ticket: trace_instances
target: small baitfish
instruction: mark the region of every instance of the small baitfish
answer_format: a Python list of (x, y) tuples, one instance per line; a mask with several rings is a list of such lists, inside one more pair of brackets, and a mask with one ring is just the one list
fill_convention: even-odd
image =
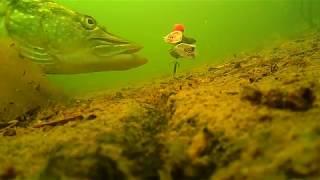
[(13, 41), (17, 49), (21, 56), (34, 62), (40, 65), (46, 74), (72, 74), (94, 72), (120, 70), (125, 70), (137, 67), (147, 63), (147, 59), (136, 54), (142, 47), (112, 34), (102, 26), (98, 24), (94, 18), (69, 9), (51, 0), (0, 0), (0, 15), (3, 19), (4, 28), (7, 34)]

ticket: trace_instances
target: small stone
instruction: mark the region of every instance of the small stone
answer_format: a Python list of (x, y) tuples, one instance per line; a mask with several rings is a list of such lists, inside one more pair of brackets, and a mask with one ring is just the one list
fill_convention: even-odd
[(92, 114), (88, 116), (87, 119), (88, 120), (93, 120), (97, 118), (98, 117), (94, 114)]

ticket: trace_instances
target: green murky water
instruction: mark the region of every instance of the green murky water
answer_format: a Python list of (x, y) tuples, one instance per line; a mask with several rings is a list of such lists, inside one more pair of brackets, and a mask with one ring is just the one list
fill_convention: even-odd
[[(37, 64), (26, 60), (21, 52), (15, 51), (16, 43), (1, 37), (5, 32), (0, 29), (0, 179), (102, 179), (268, 179), (317, 179), (320, 175), (319, 166), (320, 130), (318, 117), (320, 113), (320, 80), (320, 51), (320, 0), (57, 0), (62, 4), (81, 13), (91, 15), (111, 32), (131, 41), (141, 44), (144, 48), (140, 53), (149, 59), (148, 63), (138, 68), (126, 71), (92, 73), (73, 75), (43, 75)], [(171, 47), (163, 41), (163, 37), (172, 30), (172, 26), (177, 23), (183, 23), (186, 28), (185, 35), (197, 39), (197, 57), (192, 60), (181, 60), (180, 72), (187, 72), (202, 65), (222, 63), (226, 57), (243, 52), (250, 52), (234, 64), (230, 64), (208, 73), (194, 73), (191, 79), (187, 74), (176, 80), (167, 80), (145, 88), (112, 92), (108, 92), (104, 95), (88, 98), (83, 94), (143, 83), (165, 76), (172, 76), (173, 60), (168, 51)], [(26, 36), (37, 27), (42, 27), (29, 40), (37, 43), (37, 37), (57, 28), (44, 28), (47, 24), (37, 22), (23, 29)], [(257, 51), (279, 42), (278, 48), (258, 54), (260, 58), (251, 58)], [(36, 16), (26, 17), (17, 10), (16, 17), (22, 18), (22, 24)], [(59, 88), (73, 95), (80, 95), (73, 98), (66, 98)], [(286, 39), (300, 35), (305, 37), (288, 41)], [(25, 52), (39, 49), (28, 46)], [(82, 22), (77, 21), (76, 25), (90, 25)], [(0, 0), (0, 16), (2, 3), (9, 0)], [(44, 45), (42, 49), (46, 50), (52, 47)], [(52, 24), (57, 27), (55, 19)]]
[(179, 72), (186, 71), (203, 64), (210, 63), (218, 63), (222, 61), (219, 58), (243, 51), (261, 48), (271, 43), (297, 34), (306, 29), (308, 22), (312, 19), (314, 23), (319, 23), (320, 1), (314, 0), (59, 0), (59, 2), (70, 8), (95, 17), (99, 23), (107, 27), (108, 30), (127, 39), (139, 43), (145, 47), (141, 53), (149, 59), (148, 64), (138, 68), (126, 71), (114, 72), (105, 72), (75, 75), (49, 75), (50, 80), (69, 92), (74, 93), (87, 92), (125, 86), (147, 81), (154, 78), (170, 75), (172, 71), (173, 59), (168, 52), (169, 46), (163, 42), (163, 37), (171, 31), (173, 24), (178, 23), (183, 23), (186, 27), (185, 35), (196, 38), (197, 42), (198, 54), (196, 60), (183, 60), (180, 67)]

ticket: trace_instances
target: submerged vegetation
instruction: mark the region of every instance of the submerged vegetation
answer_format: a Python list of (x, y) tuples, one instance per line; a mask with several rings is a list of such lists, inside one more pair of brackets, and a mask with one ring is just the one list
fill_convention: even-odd
[(258, 52), (237, 54), (224, 61), (228, 62), (219, 66), (209, 65), (184, 74), (178, 75), (174, 78), (167, 78), (139, 87), (124, 88), (120, 90), (74, 99), (68, 103), (58, 103), (36, 110), (31, 116), (27, 114), (23, 124), (18, 118), (15, 124), (9, 124), (1, 126), (0, 149), (0, 179), (162, 179), (166, 180), (183, 179), (302, 179), (320, 178), (320, 129), (318, 118), (320, 111), (320, 34), (315, 32)]

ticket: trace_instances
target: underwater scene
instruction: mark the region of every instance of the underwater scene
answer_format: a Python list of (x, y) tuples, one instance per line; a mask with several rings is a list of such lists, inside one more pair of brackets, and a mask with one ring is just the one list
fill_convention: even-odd
[(39, 180), (71, 179), (76, 180), (122, 179), (137, 180), (253, 180), (320, 179), (320, 0), (0, 0), (0, 180), (22, 179)]

